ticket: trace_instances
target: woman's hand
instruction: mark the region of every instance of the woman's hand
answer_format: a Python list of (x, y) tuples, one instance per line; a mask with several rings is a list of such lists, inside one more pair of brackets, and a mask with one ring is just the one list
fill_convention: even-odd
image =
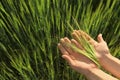
[(88, 58), (83, 55), (78, 53), (73, 50), (69, 46), (68, 47), (66, 43), (73, 44), (77, 47), (82, 50), (84, 50), (84, 48), (82, 48), (82, 47), (76, 40), (72, 39), (71, 41), (67, 38), (63, 38), (62, 40), (61, 38), (59, 45), (58, 43), (58, 48), (59, 48), (62, 54), (62, 56), (69, 64), (72, 68), (73, 69), (78, 72), (85, 75), (88, 80), (119, 80), (107, 74), (101, 70), (99, 69), (98, 68), (94, 62), (93, 62)]
[(66, 45), (66, 43), (73, 44), (80, 49), (82, 49), (78, 42), (76, 40), (72, 39), (71, 41), (67, 38), (63, 38), (62, 40), (61, 38), (59, 45), (58, 43), (58, 48), (59, 48), (62, 54), (62, 56), (69, 64), (73, 69), (80, 73), (84, 74), (85, 75), (89, 74), (89, 71), (93, 69), (97, 68), (97, 67), (94, 62), (93, 62), (89, 59), (83, 55), (76, 52)]
[[(95, 53), (97, 57), (97, 58), (101, 60), (102, 57), (108, 55), (110, 55), (110, 53), (106, 42), (103, 40), (102, 35), (103, 34), (99, 34), (97, 38), (99, 40), (97, 41), (96, 41), (93, 39), (86, 33), (80, 30), (75, 30), (72, 34), (73, 38), (77, 41), (79, 42), (79, 39), (77, 39), (81, 37), (81, 36), (86, 38), (86, 39), (94, 48), (96, 52)], [(81, 44), (83, 43), (78, 43)]]
[[(119, 78), (120, 78), (120, 60), (112, 56), (109, 51), (107, 44), (103, 39), (101, 34), (99, 34), (97, 38), (99, 40), (97, 41), (96, 41), (90, 37), (87, 33), (84, 32), (79, 30), (80, 31), (75, 30), (72, 34), (73, 38), (77, 41), (79, 42), (79, 40), (78, 40), (81, 36), (85, 37), (88, 42), (93, 46), (96, 52), (95, 51), (96, 56), (98, 59), (101, 66), (105, 69), (111, 73), (115, 76)], [(83, 43), (78, 43), (81, 44)]]

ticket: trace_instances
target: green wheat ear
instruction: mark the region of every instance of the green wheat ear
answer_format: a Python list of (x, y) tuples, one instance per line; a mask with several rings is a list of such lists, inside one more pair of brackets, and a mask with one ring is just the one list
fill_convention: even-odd
[[(82, 46), (83, 48), (84, 46), (84, 50), (80, 49), (76, 46), (73, 44), (68, 44), (70, 43), (66, 44), (75, 51), (79, 53), (80, 54), (84, 55), (85, 56), (95, 63), (99, 68), (100, 66), (100, 65), (97, 58), (95, 54), (95, 51), (92, 45), (90, 45), (90, 43), (83, 37), (82, 37), (77, 40), (79, 40), (78, 43), (80, 43)], [(81, 43), (82, 43), (83, 44), (81, 44)]]

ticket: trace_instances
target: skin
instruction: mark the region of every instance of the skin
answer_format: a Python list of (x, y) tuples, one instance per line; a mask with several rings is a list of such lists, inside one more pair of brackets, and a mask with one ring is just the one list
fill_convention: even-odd
[(87, 74), (87, 70), (89, 70), (93, 68), (97, 68), (97, 66), (90, 60), (86, 57), (77, 53), (73, 51), (68, 47), (64, 44), (67, 42), (68, 43), (76, 44), (74, 45), (79, 45), (75, 40), (71, 40), (71, 41), (67, 38), (63, 38), (65, 39), (61, 39), (60, 43), (58, 45), (59, 48), (62, 53), (62, 57), (67, 61), (68, 61), (69, 65), (75, 70), (81, 73), (86, 74)]
[(78, 37), (81, 37), (82, 36), (86, 38), (87, 41), (88, 39), (88, 41), (94, 48), (96, 52), (94, 53), (96, 53), (96, 57), (97, 57), (101, 66), (108, 71), (118, 78), (120, 79), (120, 60), (119, 60), (111, 55), (108, 47), (107, 44), (102, 37), (102, 34), (99, 34), (97, 38), (98, 41), (96, 41), (90, 37), (87, 33), (84, 32), (79, 30), (74, 30), (76, 31), (73, 31), (72, 35), (75, 40), (78, 41)]
[(73, 38), (71, 41), (67, 38), (62, 38), (60, 41), (59, 45), (58, 43), (58, 48), (59, 48), (62, 54), (62, 57), (68, 62), (71, 67), (71, 68), (80, 73), (84, 74), (87, 78), (89, 80), (117, 80), (117, 79), (105, 73), (99, 69), (98, 68), (94, 62), (93, 62), (89, 59), (83, 55), (80, 54), (74, 51), (69, 47), (65, 44), (67, 43), (76, 45), (79, 49), (83, 50), (82, 46), (75, 40)]
[(99, 40), (97, 41), (96, 41), (93, 39), (86, 33), (80, 30), (75, 30), (72, 34), (73, 38), (77, 41), (78, 41), (78, 38), (82, 36), (86, 38), (91, 45), (95, 48), (97, 58), (99, 59), (103, 57), (104, 56), (109, 54), (110, 56), (109, 49), (107, 46), (107, 43), (103, 40), (102, 35), (103, 34), (99, 34), (97, 38)]

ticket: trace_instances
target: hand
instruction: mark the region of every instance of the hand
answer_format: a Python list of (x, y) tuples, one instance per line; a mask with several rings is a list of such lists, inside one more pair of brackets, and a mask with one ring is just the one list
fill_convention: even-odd
[(77, 41), (73, 39), (71, 41), (67, 38), (63, 38), (62, 40), (61, 38), (59, 45), (58, 43), (58, 48), (59, 48), (62, 54), (62, 56), (69, 64), (72, 68), (78, 72), (83, 74), (86, 75), (90, 72), (88, 71), (96, 68), (98, 67), (94, 64), (94, 62), (93, 62), (89, 59), (83, 55), (76, 52), (71, 49), (73, 48), (68, 47), (66, 44), (66, 43), (73, 44), (80, 49), (81, 49), (81, 47)]
[[(97, 38), (99, 40), (97, 41), (96, 41), (93, 39), (86, 33), (80, 30), (75, 30), (72, 34), (73, 38), (77, 41), (79, 42), (78, 38), (80, 38), (82, 36), (86, 38), (86, 41), (87, 39), (89, 43), (94, 47), (96, 52), (95, 53), (98, 59), (102, 59), (100, 58), (106, 55), (109, 54), (110, 54), (107, 44), (103, 39), (102, 36), (102, 34), (99, 34)], [(79, 44), (81, 44), (80, 42)]]

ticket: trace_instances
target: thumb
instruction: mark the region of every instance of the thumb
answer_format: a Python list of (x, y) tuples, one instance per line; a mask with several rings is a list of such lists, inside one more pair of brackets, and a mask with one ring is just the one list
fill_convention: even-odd
[(97, 38), (98, 40), (98, 42), (100, 42), (104, 41), (102, 35), (103, 34), (99, 34)]
[(68, 55), (62, 55), (62, 59), (63, 58), (70, 64), (68, 65), (73, 65), (74, 63), (73, 59)]

